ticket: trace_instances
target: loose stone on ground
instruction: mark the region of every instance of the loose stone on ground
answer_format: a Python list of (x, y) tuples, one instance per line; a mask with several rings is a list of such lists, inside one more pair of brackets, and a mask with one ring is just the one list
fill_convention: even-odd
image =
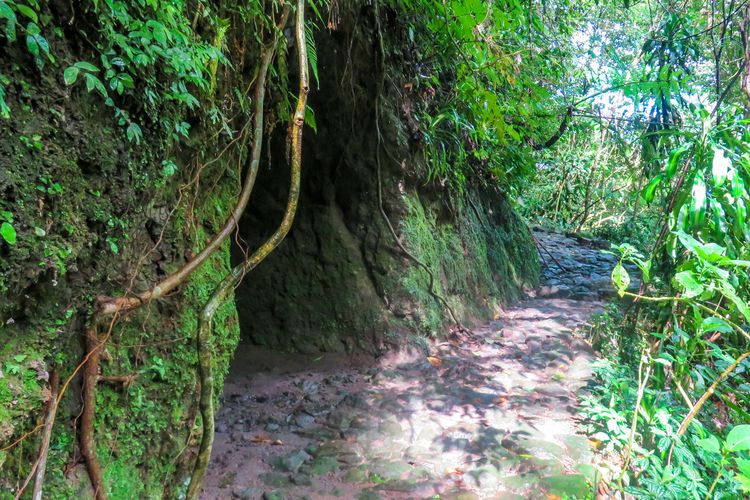
[[(217, 437), (203, 498), (435, 498), (471, 499), (476, 498), (590, 498), (596, 473), (590, 462), (594, 458), (587, 438), (576, 433), (576, 409), (578, 395), (590, 378), (594, 353), (574, 331), (614, 292), (608, 277), (616, 258), (577, 239), (553, 233), (536, 232), (545, 266), (544, 283), (535, 296), (506, 311), (502, 318), (479, 327), (459, 342), (444, 342), (431, 346), (432, 362), (419, 355), (394, 354), (381, 363), (345, 358), (283, 355), (250, 349), (237, 353), (252, 368), (230, 375), (222, 408), (217, 415)], [(251, 366), (275, 362), (277, 367), (260, 371)]]

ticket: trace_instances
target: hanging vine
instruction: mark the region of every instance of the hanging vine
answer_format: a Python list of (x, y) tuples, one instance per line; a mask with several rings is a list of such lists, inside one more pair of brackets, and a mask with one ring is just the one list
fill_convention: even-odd
[(200, 383), (200, 409), (203, 426), (201, 442), (188, 489), (187, 498), (191, 500), (198, 497), (202, 488), (203, 480), (208, 466), (214, 439), (214, 398), (213, 349), (211, 335), (213, 316), (226, 299), (227, 295), (236, 287), (247, 273), (252, 270), (270, 254), (283, 240), (291, 228), (297, 209), (300, 191), (302, 152), (302, 139), (307, 97), (309, 91), (308, 60), (305, 33), (304, 0), (298, 0), (296, 10), (296, 26), (295, 35), (297, 43), (299, 66), (299, 91), (296, 108), (290, 128), (291, 144), (290, 183), (287, 204), (281, 223), (271, 237), (246, 259), (235, 267), (216, 287), (211, 297), (204, 307), (200, 316), (196, 342), (199, 358), (198, 372)]

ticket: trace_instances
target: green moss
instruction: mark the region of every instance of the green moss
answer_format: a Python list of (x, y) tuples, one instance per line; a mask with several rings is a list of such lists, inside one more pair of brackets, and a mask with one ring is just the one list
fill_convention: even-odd
[(117, 459), (107, 464), (104, 475), (104, 480), (107, 485), (107, 493), (109, 498), (113, 500), (128, 500), (134, 498), (147, 498), (145, 491), (145, 485), (134, 479), (140, 476), (139, 472), (132, 462), (121, 459)]
[[(143, 496), (161, 496), (164, 485), (171, 481), (176, 471), (176, 460), (183, 449), (196, 422), (195, 417), (197, 355), (195, 339), (198, 316), (219, 281), (230, 271), (228, 241), (191, 275), (182, 292), (173, 321), (166, 315), (150, 310), (138, 311), (138, 319), (121, 326), (117, 339), (106, 349), (112, 360), (103, 367), (105, 374), (118, 375), (135, 373), (138, 377), (128, 389), (100, 385), (97, 397), (97, 437), (106, 481), (114, 499), (119, 494), (129, 495), (128, 490), (121, 490), (121, 481), (138, 476), (144, 488)], [(214, 322), (215, 372), (217, 387), (221, 387), (230, 359), (239, 339), (239, 330), (234, 303), (231, 298), (217, 310)], [(213, 196), (194, 208), (193, 217), (197, 231), (189, 245), (201, 248), (210, 237), (205, 228), (217, 229), (234, 202), (229, 190), (222, 196)], [(133, 346), (143, 346), (135, 352)]]
[[(539, 269), (537, 259), (527, 257), (536, 254), (528, 229), (503, 198), (498, 194), (488, 197), (495, 203), (492, 209), (486, 208), (478, 193), (468, 193), (464, 199), (458, 202), (458, 216), (442, 220), (414, 194), (404, 196), (408, 215), (402, 220), (401, 229), (407, 248), (429, 268), (435, 278), (434, 291), (446, 299), (459, 317), (466, 320), (491, 314), (497, 305), (519, 298), (524, 286), (533, 286), (538, 279)], [(401, 280), (402, 285), (415, 304), (415, 321), (418, 329), (426, 335), (436, 335), (445, 325), (448, 318), (443, 306), (429, 291), (429, 276), (421, 267), (412, 263)]]
[[(11, 197), (0, 200), (0, 210), (10, 211), (19, 237), (15, 246), (0, 243), (0, 292), (13, 291), (0, 305), (0, 441), (5, 443), (32, 429), (43, 412), (47, 383), (41, 375), (54, 362), (64, 380), (81, 361), (83, 324), (96, 294), (118, 295), (117, 284), (143, 290), (183, 263), (188, 250), (196, 251), (219, 226), (234, 203), (235, 179), (224, 173), (220, 164), (205, 173), (218, 181), (210, 196), (177, 206), (177, 188), (185, 179), (174, 178), (169, 185), (155, 183), (159, 163), (151, 159), (162, 156), (157, 142), (143, 146), (137, 154), (123, 147), (118, 133), (106, 134), (94, 107), (84, 99), (82, 109), (70, 114), (83, 117), (72, 127), (73, 133), (60, 134), (56, 128), (43, 128), (44, 113), (19, 113), (15, 122), (23, 131), (40, 130), (42, 149), (28, 148), (13, 134), (0, 139), (0, 155), (10, 153), (11, 165), (0, 173), (0, 187)], [(228, 242), (173, 297), (135, 312), (117, 323), (109, 340), (101, 369), (103, 375), (134, 375), (131, 386), (103, 383), (98, 386), (95, 428), (99, 455), (106, 483), (111, 498), (160, 497), (173, 478), (195, 419), (196, 357), (194, 340), (196, 319), (215, 283), (230, 270)], [(71, 427), (72, 416), (80, 412), (78, 388), (71, 383), (60, 407), (51, 443), (45, 491), (49, 498), (78, 498), (87, 491), (86, 473), (63, 476), (75, 448), (75, 435)], [(222, 306), (215, 320), (217, 380), (221, 383), (240, 333), (232, 300)], [(37, 432), (0, 458), (0, 491), (27, 473), (39, 444)], [(134, 281), (129, 281), (144, 248), (153, 244), (147, 224), (164, 224), (165, 237), (159, 264), (142, 263)], [(174, 228), (173, 221), (191, 221), (198, 232)], [(164, 217), (175, 206), (179, 207), (168, 224)], [(138, 200), (150, 200), (146, 207)]]

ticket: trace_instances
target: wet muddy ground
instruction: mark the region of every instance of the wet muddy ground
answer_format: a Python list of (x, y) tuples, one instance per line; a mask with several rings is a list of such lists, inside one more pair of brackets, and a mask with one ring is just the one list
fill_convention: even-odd
[(289, 498), (384, 498), (588, 498), (596, 479), (589, 439), (577, 433), (577, 396), (588, 383), (595, 354), (575, 330), (603, 306), (602, 300), (613, 292), (608, 276), (616, 260), (589, 242), (553, 233), (535, 232), (545, 266), (542, 287), (531, 297), (504, 312), (503, 317), (476, 328), (468, 336), (430, 345), (428, 353), (393, 353), (379, 359), (338, 355), (294, 355), (270, 352), (247, 346), (239, 350), (225, 388), (223, 405), (217, 416), (217, 434), (203, 498)]

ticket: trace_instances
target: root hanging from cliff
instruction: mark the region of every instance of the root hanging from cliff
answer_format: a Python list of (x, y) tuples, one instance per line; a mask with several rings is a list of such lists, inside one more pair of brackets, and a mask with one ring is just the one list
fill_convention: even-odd
[[(126, 296), (117, 298), (101, 297), (97, 298), (97, 310), (90, 320), (90, 327), (86, 334), (86, 352), (83, 364), (84, 379), (82, 396), (83, 402), (80, 436), (81, 450), (87, 464), (87, 469), (97, 500), (106, 500), (101, 467), (96, 452), (94, 421), (96, 405), (96, 388), (99, 378), (102, 351), (120, 313), (139, 308), (150, 301), (164, 296), (181, 284), (220, 247), (236, 227), (239, 220), (247, 205), (258, 173), (263, 137), (265, 92), (268, 71), (280, 38), (280, 33), (288, 18), (289, 9), (285, 7), (272, 43), (261, 52), (261, 62), (255, 90), (255, 107), (253, 115), (254, 134), (250, 162), (241, 193), (235, 206), (222, 228), (201, 251), (181, 268), (150, 289), (133, 297)], [(104, 317), (111, 317), (108, 334), (100, 339), (98, 333), (98, 326)]]
[[(106, 500), (107, 496), (104, 486), (101, 466), (96, 453), (96, 446), (94, 428), (94, 424), (96, 405), (96, 388), (101, 360), (102, 350), (110, 333), (101, 339), (98, 334), (98, 319), (95, 314), (91, 327), (86, 333), (86, 350), (87, 360), (84, 366), (83, 373), (82, 405), (80, 437), (81, 453), (86, 461), (88, 473), (94, 491), (94, 495), (97, 500)], [(110, 332), (116, 318), (114, 316), (110, 325)]]
[(385, 51), (379, 14), (378, 1), (376, 0), (374, 6), (380, 56), (380, 77), (376, 91), (374, 106), (375, 110), (375, 121), (377, 137), (376, 158), (378, 204), (379, 210), (396, 244), (405, 255), (426, 272), (429, 278), (428, 291), (435, 300), (442, 304), (459, 332), (469, 332), (459, 320), (447, 300), (435, 291), (435, 276), (429, 267), (405, 247), (395, 230), (384, 208), (382, 192), (382, 172), (380, 150), (384, 147), (382, 134), (379, 123), (380, 104), (380, 96), (383, 91), (385, 75)]
[(288, 199), (284, 215), (279, 226), (272, 236), (249, 257), (236, 267), (218, 284), (200, 316), (197, 334), (197, 347), (199, 359), (200, 398), (199, 402), (203, 427), (201, 442), (188, 489), (186, 499), (191, 500), (199, 498), (209, 461), (214, 439), (214, 391), (212, 328), (213, 316), (231, 291), (237, 286), (244, 276), (261, 262), (278, 246), (288, 233), (292, 225), (299, 201), (302, 151), (302, 138), (307, 96), (309, 88), (305, 34), (304, 11), (305, 0), (298, 0), (296, 16), (296, 37), (299, 57), (300, 77), (300, 88), (291, 130), (291, 175)]
[(59, 372), (56, 367), (50, 373), (50, 393), (43, 426), (43, 430), (38, 458), (33, 465), (25, 481), (14, 497), (16, 500), (20, 499), (28, 486), (32, 478), (36, 475), (34, 482), (32, 497), (33, 500), (41, 500), (50, 441), (57, 408), (56, 400), (57, 400), (60, 382)]

